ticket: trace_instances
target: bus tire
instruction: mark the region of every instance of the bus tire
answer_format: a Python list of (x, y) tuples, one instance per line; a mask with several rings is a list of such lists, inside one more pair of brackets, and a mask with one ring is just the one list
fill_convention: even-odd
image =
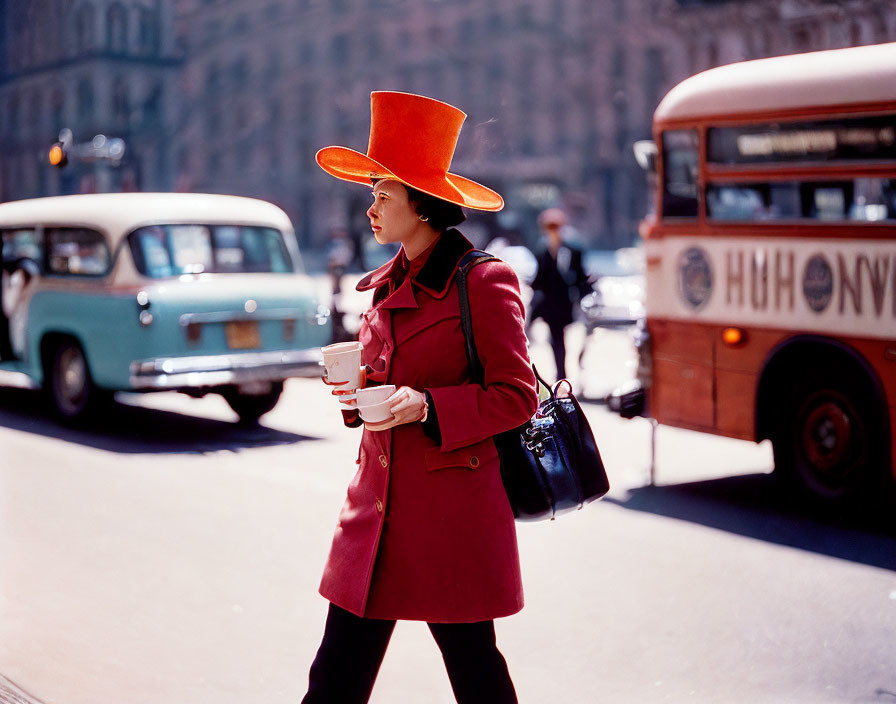
[(887, 458), (886, 435), (880, 402), (867, 376), (855, 368), (836, 369), (809, 366), (792, 377), (771, 435), (776, 475), (787, 489), (812, 502), (827, 504), (848, 502), (863, 496), (880, 484)]
[(236, 387), (228, 387), (222, 391), (223, 397), (238, 416), (241, 424), (252, 425), (257, 423), (262, 416), (272, 410), (278, 402), (284, 386), (282, 381), (272, 382), (270, 391), (260, 394), (254, 394), (240, 393)]

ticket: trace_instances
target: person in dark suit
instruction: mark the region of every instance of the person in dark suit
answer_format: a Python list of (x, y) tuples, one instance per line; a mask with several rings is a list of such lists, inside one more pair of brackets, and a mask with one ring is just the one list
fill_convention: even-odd
[(573, 320), (574, 307), (582, 297), (591, 291), (591, 283), (583, 268), (581, 250), (563, 241), (562, 230), (566, 223), (566, 217), (561, 209), (551, 208), (539, 214), (538, 223), (545, 238), (545, 249), (537, 256), (538, 270), (532, 284), (534, 294), (529, 321), (542, 318), (549, 327), (558, 380), (566, 377), (566, 350), (564, 338), (565, 329)]

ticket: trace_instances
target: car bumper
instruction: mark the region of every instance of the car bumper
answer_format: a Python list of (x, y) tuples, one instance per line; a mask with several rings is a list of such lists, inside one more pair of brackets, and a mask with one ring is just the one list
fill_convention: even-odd
[(279, 381), (293, 377), (315, 377), (321, 375), (321, 354), (317, 348), (308, 350), (294, 350), (202, 356), (163, 358), (134, 361), (130, 367), (130, 384), (134, 390), (152, 390), (194, 388), (258, 382)]
[(624, 418), (631, 418), (644, 415), (646, 404), (646, 390), (641, 386), (640, 382), (634, 381), (624, 386), (616, 389), (607, 396), (607, 405), (610, 410), (617, 413)]

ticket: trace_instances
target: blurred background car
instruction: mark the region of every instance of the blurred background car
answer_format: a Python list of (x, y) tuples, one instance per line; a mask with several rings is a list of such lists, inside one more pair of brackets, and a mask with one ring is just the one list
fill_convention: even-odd
[(262, 200), (220, 195), (131, 193), (61, 196), (0, 204), (3, 280), (0, 320), (0, 370), (20, 385), (44, 388), (57, 416), (74, 421), (97, 409), (116, 391), (179, 391), (195, 396), (220, 393), (243, 422), (253, 422), (276, 405), (287, 377), (319, 375), (319, 347), (332, 339), (328, 310), (319, 303), (313, 281), (305, 274), (290, 220), (280, 208)]

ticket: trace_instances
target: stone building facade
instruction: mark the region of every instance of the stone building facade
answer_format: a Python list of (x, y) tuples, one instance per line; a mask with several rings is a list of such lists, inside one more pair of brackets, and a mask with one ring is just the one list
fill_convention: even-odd
[[(665, 92), (688, 75), (712, 66), (750, 58), (895, 40), (896, 26), (891, 0), (727, 0), (143, 0), (23, 0), (0, 3), (8, 23), (3, 39), (0, 107), (9, 118), (1, 126), (4, 151), (2, 198), (66, 191), (58, 173), (36, 158), (64, 122), (79, 136), (101, 131), (128, 139), (134, 177), (119, 176), (117, 186), (236, 193), (270, 199), (288, 211), (306, 248), (322, 247), (334, 227), (366, 231), (367, 191), (328, 178), (313, 162), (316, 150), (331, 143), (366, 149), (370, 90), (402, 90), (425, 94), (457, 105), (469, 113), (452, 167), (504, 193), (508, 207), (497, 216), (472, 213), (466, 230), (482, 243), (498, 233), (533, 243), (535, 214), (545, 206), (562, 205), (587, 246), (612, 247), (632, 242), (645, 208), (647, 187), (632, 155), (632, 142), (649, 137), (652, 111)], [(87, 80), (93, 88), (92, 104), (80, 87)]]
[[(7, 0), (0, 2), (0, 145), (0, 199), (5, 200), (62, 193), (131, 189), (170, 189), (174, 183), (170, 154), (173, 135), (173, 88), (182, 63), (175, 55), (172, 5), (154, 0)], [(125, 159), (119, 168), (111, 169), (99, 163), (72, 163), (64, 170), (51, 169), (47, 163), (47, 150), (62, 128), (71, 129), (75, 143), (87, 143), (98, 133), (126, 139)]]

